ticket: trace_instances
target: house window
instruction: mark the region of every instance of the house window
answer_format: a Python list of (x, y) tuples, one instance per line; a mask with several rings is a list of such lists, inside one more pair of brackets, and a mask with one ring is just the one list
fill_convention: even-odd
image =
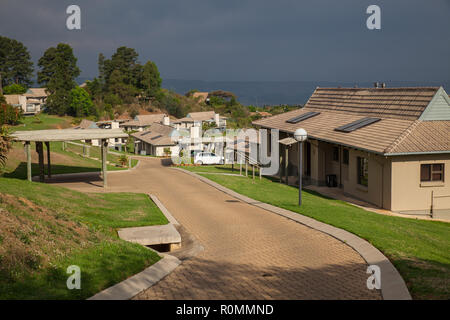
[(348, 165), (349, 163), (349, 150), (347, 149), (343, 149), (343, 164)]
[(444, 164), (421, 164), (421, 182), (441, 181), (442, 183), (444, 180)]
[(332, 157), (333, 161), (334, 161), (338, 162), (339, 160), (339, 148), (337, 147), (333, 147)]
[(357, 157), (357, 172), (358, 184), (368, 187), (368, 159), (363, 157)]

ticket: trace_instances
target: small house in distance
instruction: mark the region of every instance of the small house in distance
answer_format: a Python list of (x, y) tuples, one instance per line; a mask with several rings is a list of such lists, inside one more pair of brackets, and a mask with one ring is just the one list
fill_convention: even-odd
[(279, 173), (283, 180), (296, 182), (298, 174), (298, 143), (293, 139), (285, 139), (293, 136), (296, 129), (303, 128), (308, 132), (308, 140), (303, 145), (303, 182), (320, 186), (335, 186), (342, 189), (343, 193), (354, 198), (370, 203), (378, 207), (405, 214), (418, 214), (450, 217), (450, 98), (442, 87), (418, 87), (414, 88), (317, 88), (303, 108), (271, 117), (254, 121), (254, 125), (260, 128), (280, 129), (280, 153), (282, 157)]
[(195, 92), (192, 94), (192, 98), (196, 99), (198, 102), (203, 103), (209, 103), (209, 93), (207, 92)]
[(25, 94), (20, 94), (4, 95), (7, 103), (13, 106), (18, 107), (22, 110), (24, 115), (34, 115), (42, 111), (46, 101), (48, 95), (46, 89), (47, 88), (29, 88)]
[(188, 129), (192, 127), (198, 127), (202, 128), (203, 123), (211, 124), (212, 127), (224, 129), (226, 128), (226, 118), (222, 117), (218, 114), (213, 111), (205, 111), (201, 112), (193, 112), (189, 113), (186, 117), (173, 121), (177, 129), (183, 128)]
[(158, 156), (160, 157), (165, 156), (178, 155), (179, 151), (179, 147), (177, 143), (173, 141), (171, 136), (175, 130), (175, 129), (169, 126), (162, 124), (158, 123), (154, 123), (143, 131), (134, 133), (130, 136), (134, 137), (135, 143), (135, 153), (143, 155), (147, 155)]

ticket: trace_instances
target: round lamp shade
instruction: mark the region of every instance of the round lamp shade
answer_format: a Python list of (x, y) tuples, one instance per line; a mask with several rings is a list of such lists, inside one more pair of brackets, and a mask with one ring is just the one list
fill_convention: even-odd
[(302, 128), (298, 128), (294, 133), (294, 137), (297, 141), (302, 142), (306, 140), (307, 138), (307, 131)]

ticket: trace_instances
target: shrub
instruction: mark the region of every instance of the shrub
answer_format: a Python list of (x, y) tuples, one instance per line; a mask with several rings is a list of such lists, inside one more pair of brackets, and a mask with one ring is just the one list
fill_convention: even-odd
[(0, 111), (0, 125), (6, 125), (4, 124), (11, 125), (17, 125), (22, 117), (23, 113), (21, 109), (17, 107), (14, 107), (10, 105), (6, 104), (1, 104)]
[(8, 129), (4, 126), (3, 125), (0, 129), (0, 166), (5, 166), (7, 158), (8, 153), (11, 148), (11, 137), (10, 137)]
[(3, 89), (3, 93), (6, 94), (22, 94), (26, 93), (27, 89), (27, 88), (19, 84), (10, 84), (12, 85), (5, 86)]
[(163, 149), (165, 157), (166, 156), (170, 156), (171, 154), (171, 152), (170, 147), (167, 147)]
[(121, 155), (120, 157), (119, 155), (118, 161), (122, 166), (126, 166), (128, 162), (128, 157), (125, 155)]

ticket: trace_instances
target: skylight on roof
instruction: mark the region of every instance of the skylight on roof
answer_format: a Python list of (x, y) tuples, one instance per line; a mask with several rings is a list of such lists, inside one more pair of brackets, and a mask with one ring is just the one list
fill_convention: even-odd
[(338, 127), (333, 130), (348, 133), (367, 126), (377, 122), (381, 120), (380, 118), (374, 118), (367, 117), (360, 119), (345, 125)]
[(308, 112), (304, 114), (303, 114), (287, 120), (285, 121), (288, 123), (294, 124), (305, 120), (311, 118), (320, 114), (320, 112)]
[(163, 136), (161, 135), (157, 135), (159, 136), (152, 137), (151, 140), (154, 140), (159, 138)]

